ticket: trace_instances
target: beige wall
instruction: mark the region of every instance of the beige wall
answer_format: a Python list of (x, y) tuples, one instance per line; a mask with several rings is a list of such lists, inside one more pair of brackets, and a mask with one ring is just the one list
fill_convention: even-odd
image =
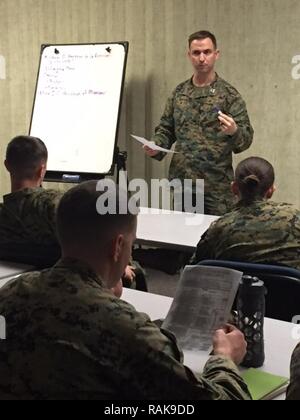
[[(217, 71), (240, 91), (247, 103), (249, 112), (255, 131), (255, 140), (251, 149), (237, 159), (250, 155), (260, 155), (270, 159), (276, 168), (278, 189), (276, 199), (290, 201), (300, 207), (300, 143), (298, 139), (300, 130), (300, 80), (292, 79), (292, 57), (300, 53), (300, 0), (0, 0), (0, 55), (6, 59), (6, 80), (1, 80), (4, 76), (3, 60), (0, 56), (0, 148), (2, 160), (8, 140), (17, 134), (27, 133), (29, 125), (41, 43), (80, 43), (128, 40), (130, 44), (120, 139), (120, 145), (127, 148), (129, 155), (128, 168), (131, 176), (148, 177), (166, 176), (168, 162), (159, 163), (148, 160), (140, 149), (130, 141), (129, 133), (134, 133), (150, 137), (159, 119), (167, 97), (175, 85), (191, 76), (191, 68), (185, 57), (187, 35), (199, 29), (208, 29), (216, 34), (222, 54)], [(0, 173), (0, 194), (8, 192), (9, 186), (7, 174), (1, 166)]]

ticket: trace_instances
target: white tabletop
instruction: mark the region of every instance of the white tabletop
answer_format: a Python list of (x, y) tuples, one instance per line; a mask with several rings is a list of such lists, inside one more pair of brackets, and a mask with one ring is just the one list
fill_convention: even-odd
[(35, 268), (32, 266), (4, 261), (0, 261), (0, 287), (1, 287), (6, 283), (8, 278), (9, 279), (22, 273), (33, 270)]
[(31, 271), (34, 267), (21, 264), (18, 264), (0, 261), (0, 289), (11, 280), (15, 279), (23, 273), (29, 271)]
[(193, 251), (196, 247), (202, 235), (208, 228), (212, 222), (218, 219), (218, 217), (209, 215), (187, 213), (165, 210), (142, 208), (138, 217), (137, 242), (141, 244), (145, 244), (151, 246), (159, 246), (182, 250)]
[[(300, 331), (296, 324), (265, 318), (264, 336), (265, 340), (265, 363), (260, 370), (287, 377), (290, 375), (289, 369), (291, 356), (292, 352), (296, 346), (297, 341), (293, 336), (298, 328), (298, 339), (300, 340), (299, 335)], [(138, 291), (124, 288), (122, 299), (133, 305), (137, 311), (147, 313), (152, 320), (165, 318), (168, 312), (172, 302), (172, 298)], [(194, 352), (185, 353), (185, 364), (196, 372), (202, 370), (198, 368), (204, 365), (200, 355)]]

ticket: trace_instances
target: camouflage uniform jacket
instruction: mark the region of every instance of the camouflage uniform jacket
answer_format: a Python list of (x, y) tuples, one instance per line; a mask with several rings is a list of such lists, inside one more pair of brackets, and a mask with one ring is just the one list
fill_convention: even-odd
[(82, 262), (70, 259), (60, 260), (52, 269), (39, 272), (28, 273), (6, 284), (0, 291), (0, 314), (6, 318), (7, 339), (0, 342), (0, 398), (39, 399), (215, 399), (250, 399), (247, 388), (240, 376), (236, 367), (229, 359), (215, 356), (208, 361), (202, 376), (197, 377), (181, 363), (183, 357), (172, 336), (160, 330), (145, 314), (139, 313), (129, 304), (117, 298), (106, 289), (102, 280)]
[(295, 349), (292, 355), (291, 361), (290, 372), (290, 382), (289, 386), (287, 390), (286, 399), (289, 400), (300, 400), (300, 342)]
[(283, 264), (300, 270), (300, 212), (291, 205), (283, 203), (276, 203), (269, 200), (258, 200), (249, 205), (242, 202), (238, 203), (235, 210), (225, 215), (213, 223), (207, 231), (202, 237), (197, 247), (197, 251), (193, 258), (193, 263), (197, 263), (202, 260), (207, 259), (218, 259), (264, 263)]
[[(249, 148), (252, 142), (253, 132), (247, 112), (245, 103), (237, 90), (224, 80), (217, 76), (215, 81), (210, 86), (202, 87), (196, 87), (190, 79), (178, 85), (172, 95), (168, 100), (159, 125), (156, 129), (153, 139), (157, 144), (166, 148), (171, 148), (172, 144), (176, 142), (175, 150), (180, 153), (174, 155), (170, 167), (169, 176), (171, 180), (177, 178), (181, 180), (188, 179), (205, 179), (205, 199), (209, 214), (221, 215), (232, 209), (232, 199), (230, 193), (230, 184), (233, 179), (232, 153), (239, 153)], [(218, 117), (218, 110), (233, 117), (238, 127), (237, 131), (232, 137), (221, 133)], [(165, 156), (161, 153), (155, 157), (160, 160)]]
[(22, 262), (35, 263), (30, 261), (32, 255), (33, 261), (38, 252), (42, 253), (44, 249), (60, 250), (56, 234), (56, 224), (55, 219), (57, 206), (62, 195), (61, 192), (53, 190), (46, 190), (42, 188), (28, 188), (4, 196), (2, 205), (0, 203), (0, 250), (1, 258), (11, 258), (17, 260), (25, 255), (28, 261), (21, 261)]

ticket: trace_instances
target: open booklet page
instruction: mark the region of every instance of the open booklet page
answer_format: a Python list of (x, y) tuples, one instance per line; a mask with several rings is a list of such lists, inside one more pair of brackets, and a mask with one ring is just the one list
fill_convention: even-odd
[(212, 344), (212, 338), (215, 331), (226, 323), (230, 317), (230, 313), (239, 285), (242, 276), (241, 272), (234, 270), (225, 268), (204, 266), (186, 266), (179, 282), (174, 300), (167, 316), (163, 323), (162, 328), (170, 331), (175, 335), (180, 346), (183, 350), (194, 351), (203, 351), (208, 353)]

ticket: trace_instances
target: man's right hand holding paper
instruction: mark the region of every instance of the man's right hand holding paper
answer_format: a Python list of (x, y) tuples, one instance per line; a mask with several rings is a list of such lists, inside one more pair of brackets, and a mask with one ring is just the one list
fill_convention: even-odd
[(149, 157), (153, 157), (159, 154), (159, 151), (151, 149), (151, 148), (147, 146), (143, 146), (144, 149), (146, 153)]
[(246, 341), (242, 332), (232, 325), (228, 324), (222, 329), (218, 329), (215, 333), (213, 339), (213, 354), (215, 355), (224, 356), (230, 358), (237, 366), (241, 363), (246, 355), (247, 345)]

